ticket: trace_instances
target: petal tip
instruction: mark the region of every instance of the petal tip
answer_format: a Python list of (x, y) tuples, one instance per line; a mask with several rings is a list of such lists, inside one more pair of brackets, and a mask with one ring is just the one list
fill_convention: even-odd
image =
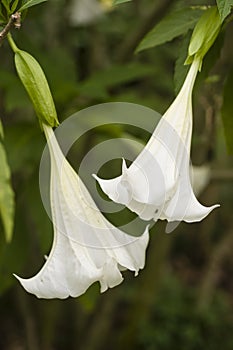
[(122, 158), (122, 175), (126, 174), (127, 170), (128, 170), (126, 162), (124, 158)]
[(26, 286), (27, 279), (22, 278), (15, 274), (12, 275), (19, 281), (19, 282), (26, 291), (30, 293), (30, 292)]
[(96, 174), (92, 174), (92, 177), (96, 180), (97, 180), (98, 182), (99, 178)]
[(21, 281), (24, 279), (20, 277), (14, 273), (13, 272), (13, 276), (21, 283)]

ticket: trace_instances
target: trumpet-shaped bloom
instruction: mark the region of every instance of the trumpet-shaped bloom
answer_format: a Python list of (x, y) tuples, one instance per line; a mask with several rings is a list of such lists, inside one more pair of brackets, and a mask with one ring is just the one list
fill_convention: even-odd
[(148, 242), (148, 229), (139, 237), (133, 237), (117, 229), (106, 220), (95, 204), (86, 188), (61, 151), (51, 127), (43, 125), (49, 148), (51, 161), (50, 190), (51, 212), (54, 229), (54, 240), (51, 252), (41, 270), (33, 278), (25, 279), (15, 276), (26, 290), (40, 298), (65, 298), (69, 296), (76, 297), (84, 293), (90, 285), (96, 281), (100, 282), (102, 292), (121, 283), (123, 279), (120, 271), (126, 269), (134, 271), (136, 276), (138, 271), (144, 267), (145, 259), (145, 253)]
[(73, 0), (69, 6), (70, 8), (69, 15), (70, 23), (74, 26), (84, 25), (93, 23), (103, 15), (105, 10), (103, 5), (96, 0)]
[(135, 212), (144, 220), (152, 220), (165, 219), (170, 222), (175, 221), (184, 221), (189, 222), (200, 221), (210, 213), (217, 205), (209, 207), (205, 207), (199, 203), (194, 194), (190, 181), (189, 167), (192, 130), (192, 91), (195, 80), (200, 64), (200, 59), (194, 59), (183, 85), (177, 97), (161, 119), (146, 146), (134, 161), (127, 169), (124, 159), (122, 166), (122, 175), (116, 178), (108, 180), (101, 179), (94, 175), (104, 192), (114, 201), (125, 205), (131, 210)]

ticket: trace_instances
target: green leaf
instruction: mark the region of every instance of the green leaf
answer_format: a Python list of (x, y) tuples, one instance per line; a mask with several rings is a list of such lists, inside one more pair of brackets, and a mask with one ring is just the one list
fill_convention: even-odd
[(232, 6), (233, 6), (233, 0), (216, 0), (218, 9), (221, 19), (222, 23), (226, 17), (230, 14)]
[(30, 7), (34, 6), (43, 2), (47, 1), (49, 0), (31, 0), (27, 1), (19, 10), (18, 8), (18, 11), (22, 11)]
[(56, 126), (59, 124), (55, 107), (48, 83), (43, 71), (38, 62), (31, 55), (24, 51), (18, 49), (15, 53), (15, 63), (16, 69), (21, 80), (33, 104), (36, 113), (38, 117), (40, 122), (49, 124), (51, 127)]
[(190, 68), (186, 65), (184, 65), (185, 60), (187, 56), (188, 48), (190, 40), (191, 34), (191, 32), (189, 32), (183, 39), (180, 46), (178, 50), (178, 57), (175, 63), (174, 81), (175, 91), (177, 95), (182, 86), (186, 76), (189, 69)]
[(193, 28), (197, 22), (203, 12), (204, 8), (196, 7), (188, 7), (170, 13), (147, 34), (143, 39), (136, 50), (137, 52), (153, 47), (160, 45), (166, 42), (170, 41), (176, 37), (186, 33), (188, 30)]
[(18, 5), (19, 1), (20, 0), (15, 0), (12, 5), (11, 8), (11, 13), (14, 13)]
[(0, 141), (0, 165), (1, 163), (0, 172), (0, 215), (2, 220), (5, 233), (6, 241), (10, 242), (12, 237), (13, 230), (14, 216), (14, 207), (15, 209), (14, 200), (14, 193), (11, 186), (10, 179), (10, 170), (7, 162), (6, 153), (2, 143)]
[(131, 1), (133, 0), (114, 0), (113, 3), (113, 5), (116, 5)]
[(9, 1), (7, 0), (2, 0), (1, 2), (5, 8), (8, 14), (9, 14), (10, 10), (9, 5), (10, 7)]
[(222, 118), (224, 129), (227, 147), (230, 154), (233, 154), (233, 139), (232, 135), (233, 131), (233, 100), (232, 96), (233, 76), (233, 68), (232, 70), (228, 76), (228, 77), (225, 84), (223, 97), (222, 114)]

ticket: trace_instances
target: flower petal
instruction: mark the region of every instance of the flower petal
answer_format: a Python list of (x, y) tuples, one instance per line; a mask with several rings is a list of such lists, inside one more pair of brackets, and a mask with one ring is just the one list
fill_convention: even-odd
[(210, 207), (206, 207), (201, 204), (196, 198), (190, 185), (188, 190), (184, 186), (180, 185), (176, 193), (173, 197), (164, 208), (161, 217), (162, 220), (166, 219), (168, 222), (173, 221), (197, 222), (205, 218), (211, 211), (219, 206), (218, 204)]
[(109, 223), (100, 212), (83, 183), (63, 155), (51, 128), (44, 125), (45, 134), (47, 138), (51, 157), (51, 172), (50, 189), (51, 209), (54, 228), (54, 240), (51, 252), (42, 269), (33, 278), (25, 279), (16, 276), (25, 289), (40, 298), (65, 298), (69, 296), (76, 297), (84, 293), (90, 285), (96, 281), (100, 282), (102, 292), (121, 283), (123, 279), (120, 270), (128, 269), (136, 273), (143, 268), (145, 263), (145, 253), (149, 238), (148, 227), (140, 237), (133, 237), (121, 231)]
[(199, 221), (203, 218), (218, 205), (208, 208), (201, 205), (197, 200), (193, 192), (190, 181), (189, 169), (190, 153), (192, 130), (192, 90), (200, 64), (200, 59), (194, 59), (182, 88), (172, 104), (161, 119), (147, 144), (128, 169), (123, 161), (122, 175), (114, 179), (106, 180), (101, 179), (95, 176), (103, 191), (114, 201), (125, 205), (131, 210), (137, 213), (143, 220), (152, 220), (165, 219), (169, 221), (179, 221), (183, 220), (188, 222)]

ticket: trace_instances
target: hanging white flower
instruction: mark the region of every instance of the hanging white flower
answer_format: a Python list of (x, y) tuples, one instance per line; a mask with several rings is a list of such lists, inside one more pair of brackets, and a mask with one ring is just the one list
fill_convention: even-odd
[(192, 130), (192, 91), (195, 80), (201, 61), (195, 58), (191, 66), (184, 83), (177, 97), (161, 119), (150, 139), (146, 146), (130, 166), (128, 169), (123, 159), (122, 171), (122, 175), (116, 178), (108, 180), (101, 179), (94, 175), (104, 192), (114, 201), (125, 205), (131, 210), (137, 213), (143, 220), (152, 220), (165, 219), (170, 222), (183, 220), (189, 222), (200, 221), (210, 213), (217, 205), (206, 207), (199, 203), (194, 194), (190, 181), (189, 167)]
[(93, 23), (103, 15), (105, 11), (103, 4), (102, 4), (96, 0), (72, 0), (71, 4), (69, 6), (69, 16), (70, 24), (74, 26), (84, 25)]
[(128, 269), (138, 274), (139, 269), (144, 268), (145, 258), (145, 253), (149, 237), (147, 228), (141, 237), (133, 237), (117, 229), (106, 220), (93, 201), (89, 193), (81, 180), (65, 158), (61, 150), (51, 127), (43, 124), (44, 130), (48, 143), (51, 161), (50, 194), (51, 212), (54, 229), (54, 239), (52, 249), (42, 269), (33, 278), (25, 279), (15, 276), (26, 290), (40, 298), (65, 298), (69, 296), (76, 297), (84, 293), (90, 285), (97, 281), (100, 282), (102, 292), (121, 283), (123, 279), (121, 270)]

